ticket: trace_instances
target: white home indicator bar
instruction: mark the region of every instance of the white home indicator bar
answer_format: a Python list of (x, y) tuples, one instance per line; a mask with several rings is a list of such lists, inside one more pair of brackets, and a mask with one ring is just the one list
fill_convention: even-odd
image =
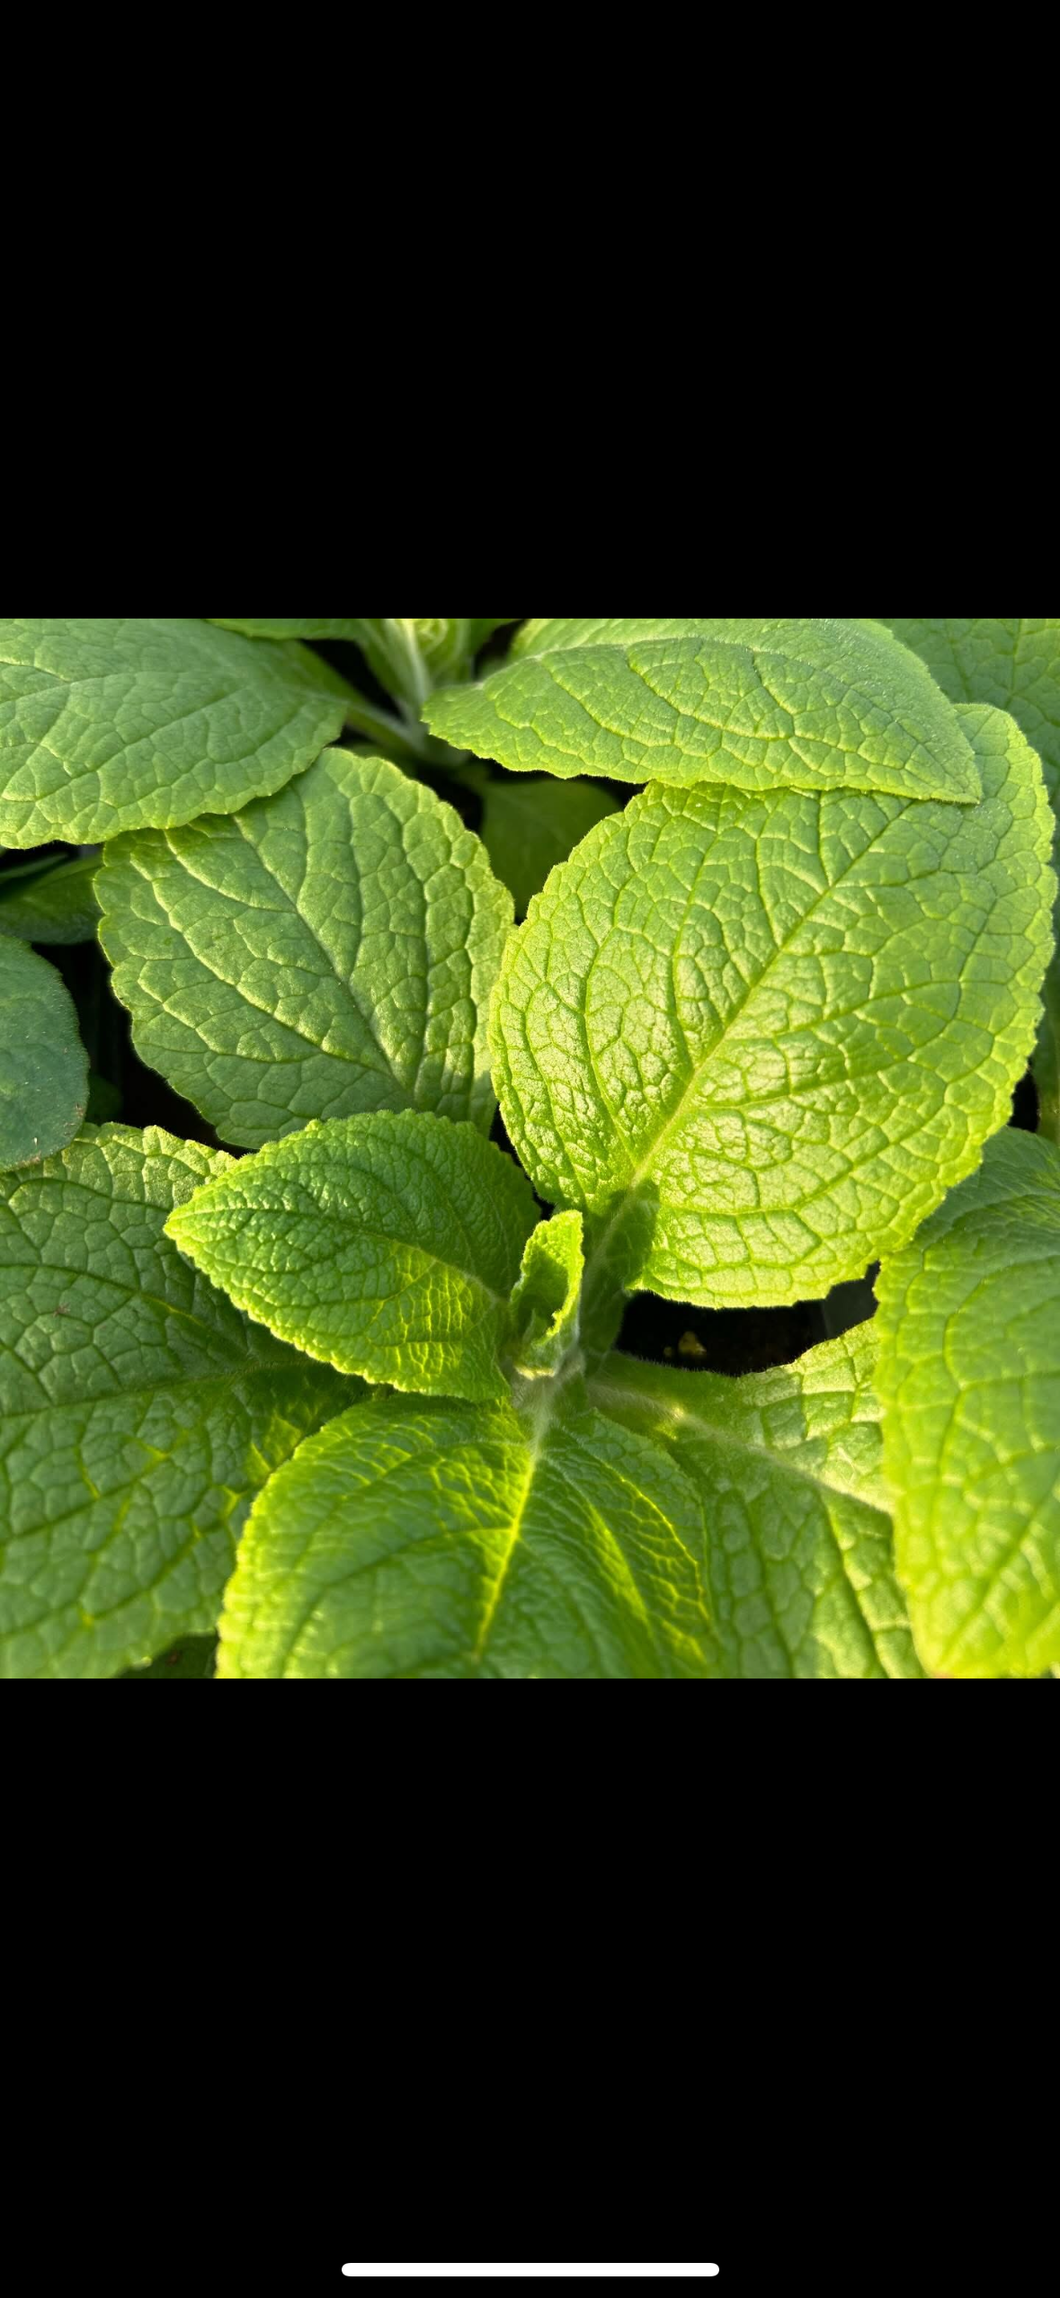
[(557, 2277), (691, 2278), (718, 2276), (718, 2264), (434, 2264), (345, 2264), (342, 2269), (343, 2275), (353, 2278), (413, 2278), (428, 2277), (475, 2278), (508, 2277), (520, 2278)]

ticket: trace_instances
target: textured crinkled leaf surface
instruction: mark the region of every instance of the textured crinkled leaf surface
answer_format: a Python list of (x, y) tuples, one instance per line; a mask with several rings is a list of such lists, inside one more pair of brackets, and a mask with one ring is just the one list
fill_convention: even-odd
[(868, 1678), (917, 1676), (921, 1673), (894, 1570), (892, 1529), (882, 1471), (879, 1407), (874, 1394), (875, 1328), (867, 1325), (811, 1351), (795, 1364), (734, 1380), (707, 1372), (677, 1371), (612, 1356), (589, 1388), (599, 1409), (670, 1444), (700, 1492), (706, 1524), (709, 1598), (728, 1674), (734, 1677)]
[(538, 1225), (527, 1242), (517, 1285), (512, 1297), (513, 1357), (518, 1372), (530, 1378), (555, 1375), (578, 1345), (581, 1292), (584, 1270), (582, 1215), (568, 1211)]
[(206, 818), (179, 831), (125, 838), (111, 844), (96, 888), (105, 913), (100, 931), (119, 997), (131, 1008), (137, 1050), (201, 1110), (224, 1140), (252, 1149), (318, 1119), (380, 1108), (425, 1107), (489, 1129), (495, 1105), (488, 1069), (485, 1013), (512, 916), (511, 898), (493, 877), (481, 844), (450, 807), (385, 761), (335, 750), (277, 796), (233, 818)]
[[(923, 658), (946, 693), (956, 700), (978, 700), (999, 705), (1009, 711), (1040, 755), (1054, 807), (1060, 806), (1060, 618), (894, 619), (889, 627)], [(1044, 1010), (1035, 1059), (1043, 1131), (1060, 1146), (1060, 953), (1055, 957), (1044, 987)]]
[(524, 917), (533, 895), (542, 888), (552, 868), (562, 861), (598, 821), (615, 810), (617, 799), (602, 786), (584, 782), (537, 778), (532, 780), (510, 779), (488, 781), (482, 793), (483, 809), (481, 835), (497, 877), (513, 892), (516, 917)]
[(0, 1168), (24, 1167), (47, 1157), (70, 1141), (83, 1122), (88, 1096), (88, 1058), (79, 1038), (75, 1006), (60, 976), (49, 963), (19, 941), (0, 935)]
[(171, 1207), (229, 1160), (159, 1132), (105, 1126), (10, 1186), (0, 1216), (0, 1668), (6, 1676), (108, 1677), (215, 1623), (240, 1527), (254, 1493), (306, 1435), (346, 1408), (360, 1387), (298, 1356), (255, 1327), (184, 1261), (162, 1232)]
[(821, 1295), (897, 1246), (975, 1164), (984, 1140), (1003, 1124), (1041, 1013), (1038, 992), (1051, 945), (1050, 814), (1038, 763), (1010, 717), (972, 706), (960, 714), (983, 776), (984, 797), (976, 809), (876, 796), (650, 790), (594, 831), (552, 877), (509, 945), (492, 1014), (494, 1073), (509, 1134), (542, 1199), (591, 1212), (589, 1291), (604, 1266), (619, 1283), (706, 1305), (776, 1304)]
[(881, 1274), (879, 1385), (884, 1407), (885, 1464), (894, 1504), (899, 1575), (908, 1596), (920, 1657), (931, 1672), (961, 1677), (1036, 1676), (1060, 1662), (1060, 1152), (1047, 1142), (1008, 1130), (989, 1144), (983, 1163)]
[(0, 619), (0, 843), (24, 849), (56, 839), (89, 844), (135, 828), (179, 825), (205, 812), (228, 813), (278, 789), (308, 766), (341, 731), (345, 713), (340, 697), (316, 689), (281, 653), (201, 620), (167, 618)]
[(231, 1167), (172, 1215), (167, 1230), (181, 1248), (250, 1315), (318, 1359), (403, 1390), (489, 1401), (508, 1392), (497, 1357), (508, 1328), (508, 1302), (535, 1214), (531, 1190), (514, 1162), (470, 1127), (411, 1112), (368, 1115), (311, 1127)]
[(520, 632), (512, 659), (480, 683), (437, 692), (423, 710), (432, 732), (516, 771), (546, 770), (563, 778), (582, 774), (683, 785), (716, 780), (749, 791), (852, 789), (971, 802), (979, 793), (969, 746), (945, 698), (917, 660), (860, 622), (835, 619), (697, 619), (539, 621)]
[(1011, 713), (1041, 757), (1051, 796), (1060, 796), (1060, 619), (939, 619), (887, 618), (895, 635), (922, 658), (945, 693), (956, 702), (988, 702)]
[(16, 866), (0, 874), (0, 933), (46, 944), (75, 944), (94, 937), (100, 910), (94, 894), (94, 879), (99, 866), (98, 853), (68, 860)]
[(222, 1615), (218, 1673), (226, 1677), (675, 1678), (713, 1673), (717, 1655), (702, 1588), (703, 1527), (696, 1488), (664, 1449), (587, 1411), (526, 1421), (508, 1406), (471, 1409), (460, 1404), (380, 1398), (345, 1416), (308, 1444), (262, 1496), (247, 1531)]

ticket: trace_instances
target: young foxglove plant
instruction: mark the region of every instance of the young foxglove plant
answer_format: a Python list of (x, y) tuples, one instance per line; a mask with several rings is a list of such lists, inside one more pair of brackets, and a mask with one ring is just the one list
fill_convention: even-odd
[[(1036, 1676), (1060, 1665), (1060, 1147), (1052, 806), (1060, 779), (1060, 622), (891, 622), (880, 618), (580, 620), (234, 619), (0, 623), (0, 1154), (5, 1170), (0, 1325), (0, 1667), (11, 1676), (107, 1676), (180, 1654), (179, 1672), (236, 1677), (562, 1678)], [(684, 1371), (623, 1345), (638, 1294), (699, 1318), (743, 1309), (765, 1318), (855, 1284), (865, 1321), (766, 1371)], [(112, 973), (92, 1012), (127, 1011), (139, 1061), (200, 1114), (209, 1143), (113, 1121), (77, 1031), (87, 1000), (70, 951), (95, 934)], [(1039, 1137), (1005, 1129), (1032, 1051), (1038, 1084)], [(878, 1317), (862, 1280), (880, 1262)]]

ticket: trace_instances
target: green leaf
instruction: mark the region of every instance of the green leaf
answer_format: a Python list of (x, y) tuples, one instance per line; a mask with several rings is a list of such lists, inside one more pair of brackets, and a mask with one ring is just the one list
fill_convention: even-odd
[[(977, 700), (999, 705), (1010, 712), (1040, 756), (1054, 807), (1060, 808), (1060, 619), (895, 619), (889, 627), (923, 658), (946, 693), (956, 700)], [(1060, 1146), (1060, 953), (1052, 964), (1044, 990), (1044, 1011), (1034, 1063), (1041, 1106), (1041, 1129)]]
[(629, 1426), (667, 1442), (700, 1491), (707, 1530), (709, 1600), (730, 1677), (912, 1677), (921, 1674), (894, 1571), (892, 1530), (882, 1472), (879, 1408), (873, 1391), (874, 1326), (866, 1325), (812, 1350), (796, 1364), (734, 1380), (710, 1373), (671, 1370), (612, 1355), (589, 1387), (592, 1403)]
[(100, 912), (93, 888), (100, 855), (92, 854), (65, 861), (52, 858), (10, 869), (0, 876), (0, 933), (44, 944), (76, 944), (94, 938)]
[(340, 697), (314, 689), (279, 649), (267, 648), (195, 619), (0, 619), (0, 842), (23, 849), (55, 839), (91, 843), (130, 829), (181, 824), (206, 811), (226, 814), (278, 789), (307, 768), (343, 727), (344, 709)]
[(917, 1648), (929, 1672), (959, 1677), (1037, 1676), (1060, 1661), (1060, 1153), (1046, 1142), (1009, 1130), (989, 1144), (981, 1170), (963, 1183), (901, 1254), (884, 1264), (879, 1286), (881, 1351), (878, 1378), (883, 1405), (886, 1470), (894, 1501), (898, 1573), (908, 1596)]
[(217, 627), (241, 633), (249, 637), (282, 640), (349, 640), (359, 644), (363, 626), (361, 619), (263, 618), (210, 618)]
[(512, 1297), (513, 1359), (517, 1372), (528, 1378), (556, 1375), (578, 1347), (580, 1301), (584, 1268), (582, 1219), (579, 1213), (562, 1213), (537, 1226), (526, 1243), (520, 1276)]
[(983, 775), (984, 799), (974, 810), (879, 796), (650, 790), (592, 832), (548, 885), (508, 947), (491, 1019), (495, 1074), (508, 1133), (542, 1199), (592, 1213), (586, 1286), (588, 1330), (598, 1346), (597, 1293), (642, 1285), (667, 1297), (713, 1306), (772, 1305), (822, 1295), (900, 1244), (977, 1160), (984, 1140), (1004, 1123), (1040, 1014), (1038, 990), (1050, 948), (1049, 810), (1037, 760), (1008, 716), (973, 706), (959, 714)]
[(96, 885), (104, 913), (100, 931), (118, 995), (130, 1008), (139, 1055), (198, 1107), (226, 1142), (254, 1149), (316, 1117), (335, 1117), (375, 1108), (424, 1107), (489, 1129), (495, 1107), (486, 1046), (485, 1013), (512, 915), (510, 896), (493, 878), (482, 846), (450, 807), (385, 761), (333, 750), (283, 792), (233, 818), (206, 817), (188, 828), (113, 841)]
[(344, 1409), (358, 1390), (257, 1331), (183, 1260), (162, 1232), (168, 1212), (228, 1159), (159, 1132), (105, 1126), (13, 1185), (0, 1213), (0, 1668), (6, 1677), (109, 1677), (215, 1624), (237, 1537), (253, 1495), (304, 1436)]
[(497, 1355), (507, 1332), (509, 1299), (535, 1213), (530, 1188), (512, 1161), (468, 1126), (409, 1111), (361, 1116), (312, 1127), (233, 1166), (172, 1214), (166, 1233), (251, 1316), (314, 1357), (403, 1390), (489, 1401), (508, 1393)]
[(597, 822), (616, 809), (616, 799), (601, 786), (579, 781), (565, 782), (545, 778), (530, 780), (510, 779), (490, 781), (484, 786), (481, 835), (497, 877), (512, 890), (517, 918), (524, 917), (533, 895), (542, 888), (552, 868), (563, 860)]
[(955, 702), (985, 702), (1010, 712), (1040, 756), (1052, 798), (1060, 796), (1060, 619), (888, 619), (888, 628), (924, 661), (945, 693)]
[(487, 1409), (380, 1397), (310, 1441), (262, 1495), (245, 1536), (222, 1618), (218, 1673), (223, 1677), (651, 1679), (711, 1674), (716, 1648), (704, 1606), (701, 1573), (703, 1527), (696, 1490), (665, 1450), (588, 1412), (522, 1419), (508, 1406)]
[(233, 621), (218, 623), (216, 627), (234, 629), (252, 637), (274, 637), (281, 642), (274, 651), (287, 665), (288, 671), (313, 687), (343, 698), (345, 724), (368, 737), (377, 749), (381, 746), (387, 754), (395, 748), (401, 756), (415, 758), (428, 746), (424, 731), (380, 707), (354, 687), (346, 677), (309, 646), (301, 644), (286, 635), (293, 630), (304, 631), (315, 636), (358, 639), (364, 626), (358, 621), (327, 623), (293, 622), (256, 623)]
[(0, 937), (0, 1168), (31, 1166), (66, 1145), (83, 1123), (88, 1097), (88, 1057), (79, 1039), (76, 1012), (64, 983), (50, 964), (20, 942)]
[(434, 734), (516, 771), (546, 770), (565, 779), (580, 774), (681, 785), (720, 781), (748, 791), (856, 789), (969, 803), (979, 796), (973, 759), (952, 710), (914, 656), (854, 620), (700, 619), (538, 621), (520, 632), (511, 660), (478, 684), (445, 690), (429, 698), (422, 716)]
[(361, 644), (368, 638), (370, 627), (362, 618), (333, 621), (302, 619), (245, 619), (217, 620), (217, 627), (238, 631), (250, 637), (287, 641), (284, 654), (313, 684), (326, 686), (344, 697), (346, 724), (356, 729), (387, 754), (395, 750), (400, 758), (417, 758), (428, 744), (423, 728), (380, 708), (310, 648), (294, 642), (300, 637), (351, 641)]

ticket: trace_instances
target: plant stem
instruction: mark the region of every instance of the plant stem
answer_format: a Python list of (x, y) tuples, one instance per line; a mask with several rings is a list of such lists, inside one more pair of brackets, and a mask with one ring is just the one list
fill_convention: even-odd
[(357, 731), (380, 743), (386, 751), (397, 750), (407, 757), (418, 760), (424, 753), (429, 738), (421, 725), (380, 708), (358, 692), (352, 689), (346, 701), (346, 723)]

